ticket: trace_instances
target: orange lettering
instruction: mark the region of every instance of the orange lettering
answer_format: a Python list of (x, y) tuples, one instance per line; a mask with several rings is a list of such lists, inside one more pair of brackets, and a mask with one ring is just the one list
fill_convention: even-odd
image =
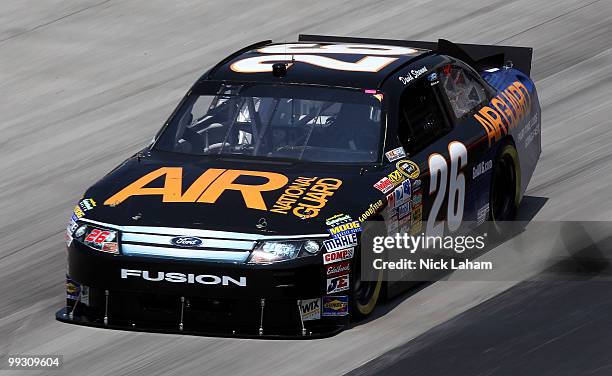
[[(218, 179), (214, 181), (198, 200), (198, 202), (213, 203), (217, 201), (223, 192), (227, 190), (235, 190), (240, 191), (247, 207), (260, 210), (268, 210), (263, 199), (261, 192), (274, 190), (285, 186), (288, 182), (288, 178), (281, 174), (269, 172), (250, 171), (242, 170), (226, 170)], [(233, 182), (241, 176), (249, 176), (262, 177), (268, 179), (267, 183), (256, 185), (237, 184)]]
[(481, 124), (485, 130), (486, 131), (489, 143), (489, 146), (491, 146), (492, 142), (495, 140), (496, 134), (495, 130), (492, 124), (491, 124), (485, 119), (479, 115), (478, 114), (474, 114), (474, 116)]
[[(162, 195), (165, 197), (169, 197), (180, 196), (182, 187), (181, 188), (182, 178), (182, 167), (162, 167), (147, 174), (130, 184), (109, 198), (104, 203), (104, 205), (117, 205), (121, 203), (131, 196), (142, 195)], [(145, 186), (163, 176), (165, 176), (164, 186), (161, 188), (148, 188)]]

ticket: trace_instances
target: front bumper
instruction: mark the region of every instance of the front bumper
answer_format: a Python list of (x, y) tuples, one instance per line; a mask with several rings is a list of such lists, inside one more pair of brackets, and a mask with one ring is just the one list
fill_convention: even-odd
[[(60, 321), (90, 326), (143, 331), (237, 337), (310, 338), (334, 335), (349, 325), (349, 316), (333, 316), (304, 321), (299, 305), (299, 300), (318, 299), (325, 295), (326, 281), (321, 259), (317, 257), (295, 260), (291, 262), (266, 265), (251, 265), (112, 255), (94, 251), (74, 240), (68, 249), (68, 276), (78, 288), (78, 294), (69, 293), (66, 307), (56, 313), (56, 318)], [(179, 280), (159, 278), (160, 272), (183, 276), (198, 275), (228, 277), (230, 281), (246, 281), (243, 285), (232, 283), (201, 284), (193, 277), (186, 277)], [(142, 278), (142, 271), (148, 271), (148, 279)], [(203, 279), (210, 282), (213, 278)]]

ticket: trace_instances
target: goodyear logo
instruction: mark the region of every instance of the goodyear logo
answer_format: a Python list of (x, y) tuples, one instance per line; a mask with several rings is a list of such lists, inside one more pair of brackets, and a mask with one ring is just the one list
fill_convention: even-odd
[(507, 135), (510, 131), (517, 126), (530, 111), (531, 102), (528, 89), (520, 81), (514, 82), (490, 101), (489, 106), (484, 106), (473, 116), (482, 126), (486, 132), (490, 146), (497, 141), (503, 136)]
[(373, 215), (379, 212), (379, 211), (383, 206), (384, 204), (382, 200), (378, 200), (377, 202), (373, 203), (370, 204), (368, 208), (364, 213), (359, 216), (358, 221), (363, 222)]

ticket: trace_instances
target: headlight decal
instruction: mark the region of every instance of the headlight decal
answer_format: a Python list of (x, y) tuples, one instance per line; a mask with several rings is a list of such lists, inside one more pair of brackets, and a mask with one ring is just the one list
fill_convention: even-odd
[(305, 257), (313, 256), (318, 254), (322, 247), (322, 242), (319, 240), (292, 240), (284, 241), (280, 240), (268, 241), (261, 241), (257, 243), (248, 261), (251, 264), (266, 264), (285, 261)]
[(85, 245), (95, 250), (106, 253), (119, 254), (118, 235), (117, 230), (105, 229), (87, 225), (80, 225), (74, 232), (73, 237)]

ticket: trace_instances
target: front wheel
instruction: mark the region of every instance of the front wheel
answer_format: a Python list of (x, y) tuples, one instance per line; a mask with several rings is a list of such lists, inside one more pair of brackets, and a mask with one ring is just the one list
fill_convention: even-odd
[[(370, 315), (374, 310), (380, 298), (383, 294), (383, 270), (371, 271), (374, 274), (367, 277), (362, 275), (361, 258), (361, 252), (364, 252), (363, 244), (371, 244), (371, 242), (368, 243), (368, 236), (372, 236), (372, 231), (367, 230), (369, 226), (365, 226), (364, 230), (362, 233), (361, 249), (357, 252), (353, 263), (354, 271), (353, 275), (354, 279), (351, 290), (351, 311), (353, 316), (357, 318), (364, 318)], [(371, 268), (364, 268), (369, 270)]]

